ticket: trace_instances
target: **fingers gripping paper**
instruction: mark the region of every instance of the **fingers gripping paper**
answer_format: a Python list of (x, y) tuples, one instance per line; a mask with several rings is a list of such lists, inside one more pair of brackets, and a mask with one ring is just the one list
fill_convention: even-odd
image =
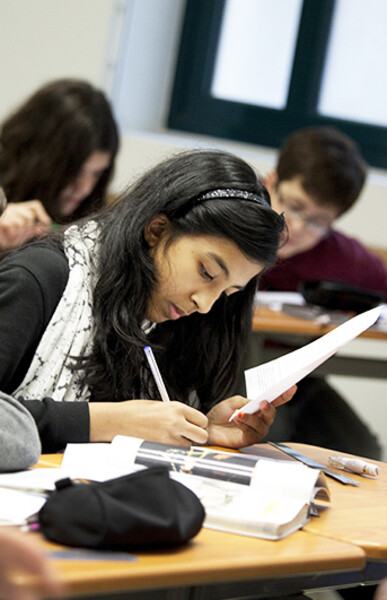
[(247, 397), (253, 399), (243, 407), (243, 413), (254, 414), (259, 408), (260, 402), (264, 400), (271, 402), (311, 372), (345, 345), (374, 324), (380, 315), (381, 307), (379, 306), (370, 310), (355, 316), (328, 333), (303, 347), (265, 364), (246, 370), (245, 375)]

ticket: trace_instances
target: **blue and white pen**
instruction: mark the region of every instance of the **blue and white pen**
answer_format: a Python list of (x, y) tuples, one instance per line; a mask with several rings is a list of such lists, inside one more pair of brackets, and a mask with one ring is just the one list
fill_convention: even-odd
[(170, 401), (170, 399), (163, 380), (160, 373), (157, 363), (152, 350), (150, 346), (143, 347), (147, 359), (155, 381), (161, 397), (163, 401)]

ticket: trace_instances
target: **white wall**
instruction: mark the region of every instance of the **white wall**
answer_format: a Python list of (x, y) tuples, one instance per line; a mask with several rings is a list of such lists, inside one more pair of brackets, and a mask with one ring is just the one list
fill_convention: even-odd
[[(210, 146), (229, 149), (239, 154), (255, 166), (264, 174), (275, 164), (275, 151), (248, 145), (164, 131), (163, 122), (167, 109), (185, 0), (0, 0), (1, 43), (0, 48), (0, 121), (15, 107), (44, 82), (60, 77), (71, 76), (83, 78), (106, 90), (116, 103), (123, 135), (113, 187), (119, 189), (150, 165), (180, 148)], [(371, 171), (364, 191), (355, 208), (341, 219), (340, 226), (347, 233), (357, 236), (366, 244), (387, 246), (386, 232), (387, 212), (387, 171)], [(354, 404), (367, 421), (371, 423), (387, 446), (387, 421), (386, 417), (387, 383), (351, 380), (347, 378), (334, 379), (348, 399), (351, 395)], [(128, 95), (127, 99), (117, 86), (117, 78), (122, 76), (126, 80)], [(117, 60), (117, 54), (125, 49), (129, 50), (124, 61)]]
[(85, 78), (97, 84), (101, 83), (104, 67), (112, 3), (108, 0), (0, 0), (0, 19), (1, 25), (0, 58), (1, 87), (0, 100), (0, 120), (4, 117), (12, 108), (45, 82), (60, 77), (71, 76)]

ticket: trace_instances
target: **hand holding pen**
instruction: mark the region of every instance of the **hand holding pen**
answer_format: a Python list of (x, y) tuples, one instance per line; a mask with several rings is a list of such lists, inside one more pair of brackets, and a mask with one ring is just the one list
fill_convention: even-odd
[[(176, 420), (172, 430), (174, 431), (169, 431), (169, 436), (171, 433), (181, 436), (178, 444), (185, 446), (187, 441), (202, 444), (207, 443), (207, 434), (206, 427), (208, 422), (207, 418), (199, 411), (189, 406), (179, 402), (173, 402), (171, 405), (171, 410), (179, 412), (179, 419), (183, 427), (184, 433), (180, 432), (178, 428), (176, 432)], [(144, 351), (159, 392), (163, 402), (171, 402), (160, 372), (152, 350), (150, 346), (145, 346)], [(163, 439), (159, 441), (167, 441)]]
[[(186, 439), (201, 444), (206, 443), (237, 448), (255, 443), (267, 435), (269, 427), (274, 419), (275, 413), (274, 406), (281, 404), (289, 400), (295, 392), (297, 386), (295, 386), (271, 403), (265, 402), (258, 414), (243, 416), (243, 423), (238, 422), (238, 425), (230, 424), (230, 412), (238, 415), (243, 409), (243, 402), (247, 401), (238, 395), (216, 404), (205, 417), (200, 411), (181, 403), (170, 403), (174, 406), (180, 404), (179, 411), (191, 412), (184, 416), (184, 428), (187, 433), (183, 434)], [(164, 402), (170, 401), (167, 391), (151, 348), (146, 345), (144, 351), (161, 397)], [(206, 432), (207, 439), (201, 434)], [(202, 426), (204, 432), (199, 432)], [(203, 440), (198, 439), (203, 436)], [(203, 424), (199, 423), (202, 419)]]

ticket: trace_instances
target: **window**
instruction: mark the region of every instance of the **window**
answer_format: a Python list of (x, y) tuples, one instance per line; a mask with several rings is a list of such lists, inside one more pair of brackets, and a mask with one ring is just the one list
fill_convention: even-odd
[(360, 144), (363, 154), (370, 165), (387, 168), (387, 72), (384, 58), (387, 54), (387, 38), (384, 31), (387, 15), (387, 3), (383, 0), (369, 0), (365, 11), (364, 0), (250, 0), (187, 0), (187, 4), (168, 122), (170, 128), (227, 138), (272, 147), (279, 147), (287, 135), (296, 129), (312, 125), (329, 124), (337, 126)]
[[(299, 22), (302, 0), (289, 0), (285, 3), (281, 0), (242, 2), (235, 0), (230, 0), (226, 3), (219, 40), (211, 88), (212, 95), (217, 98), (232, 100), (264, 107), (283, 109), (286, 105)], [(257, 24), (261, 21), (266, 25), (257, 32)], [(276, 31), (276, 36), (272, 35), (271, 31)], [(239, 43), (245, 39), (248, 43)], [(266, 59), (270, 55), (270, 62)]]

